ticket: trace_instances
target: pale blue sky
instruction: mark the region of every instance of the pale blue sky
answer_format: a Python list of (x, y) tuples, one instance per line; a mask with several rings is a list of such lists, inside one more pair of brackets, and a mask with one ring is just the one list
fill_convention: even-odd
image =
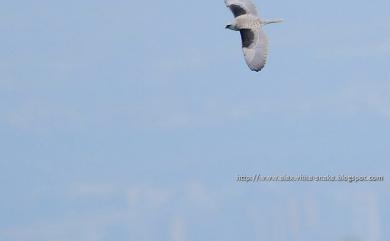
[(308, 1), (255, 1), (265, 18), (282, 17), (285, 23), (265, 27), (271, 43), (267, 67), (259, 73), (249, 71), (242, 57), (239, 34), (223, 28), (233, 17), (222, 1), (46, 1), (1, 1), (0, 5), (0, 154), (0, 241), (110, 241), (114, 240), (147, 241), (314, 241), (385, 241), (390, 235), (389, 182), (356, 184), (338, 183), (306, 183), (242, 184), (234, 182), (238, 174), (289, 175), (377, 175), (390, 177), (390, 27), (389, 2), (384, 0)]

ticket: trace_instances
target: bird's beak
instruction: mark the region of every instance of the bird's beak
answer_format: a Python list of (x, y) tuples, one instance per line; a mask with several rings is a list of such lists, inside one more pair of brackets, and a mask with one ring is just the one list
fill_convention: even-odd
[(225, 29), (229, 29), (231, 25), (227, 25), (226, 24)]

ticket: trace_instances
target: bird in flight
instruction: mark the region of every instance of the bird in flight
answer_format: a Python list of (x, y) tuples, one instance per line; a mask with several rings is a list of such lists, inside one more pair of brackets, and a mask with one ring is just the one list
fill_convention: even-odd
[(235, 19), (230, 23), (226, 25), (226, 28), (235, 31), (239, 31), (241, 36), (243, 53), (247, 64), (250, 69), (257, 72), (263, 69), (265, 65), (267, 59), (268, 47), (268, 42), (267, 37), (262, 28), (265, 25), (273, 23), (278, 23), (283, 21), (282, 19), (264, 20), (260, 18), (255, 6), (251, 0), (225, 0), (225, 4), (231, 10), (233, 14)]

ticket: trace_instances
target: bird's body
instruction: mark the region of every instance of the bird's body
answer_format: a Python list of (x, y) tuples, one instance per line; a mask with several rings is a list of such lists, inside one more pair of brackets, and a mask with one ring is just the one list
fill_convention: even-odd
[(238, 32), (241, 29), (245, 29), (260, 28), (261, 26), (261, 20), (256, 17), (252, 15), (246, 14), (242, 15), (241, 15), (236, 18), (235, 19), (235, 26), (237, 29)]
[(225, 0), (226, 6), (230, 8), (235, 18), (232, 23), (229, 24), (225, 27), (231, 30), (238, 31), (240, 32), (242, 43), (242, 47), (245, 59), (248, 66), (252, 71), (260, 71), (265, 65), (267, 59), (268, 49), (268, 41), (266, 36), (262, 29), (264, 25), (272, 23), (280, 22), (283, 20), (276, 20), (262, 21), (259, 17), (258, 13), (254, 4), (249, 0)]

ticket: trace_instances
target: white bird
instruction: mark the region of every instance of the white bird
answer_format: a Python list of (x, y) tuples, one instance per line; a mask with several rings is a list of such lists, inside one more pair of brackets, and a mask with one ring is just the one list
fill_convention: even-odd
[(268, 47), (268, 42), (267, 37), (262, 28), (264, 25), (272, 23), (278, 23), (283, 21), (282, 19), (268, 20), (261, 20), (256, 9), (255, 5), (249, 0), (225, 0), (226, 6), (230, 8), (235, 18), (232, 22), (226, 25), (226, 28), (232, 30), (240, 32), (242, 43), (242, 47), (245, 59), (248, 66), (252, 71), (260, 71), (265, 65), (267, 59)]

